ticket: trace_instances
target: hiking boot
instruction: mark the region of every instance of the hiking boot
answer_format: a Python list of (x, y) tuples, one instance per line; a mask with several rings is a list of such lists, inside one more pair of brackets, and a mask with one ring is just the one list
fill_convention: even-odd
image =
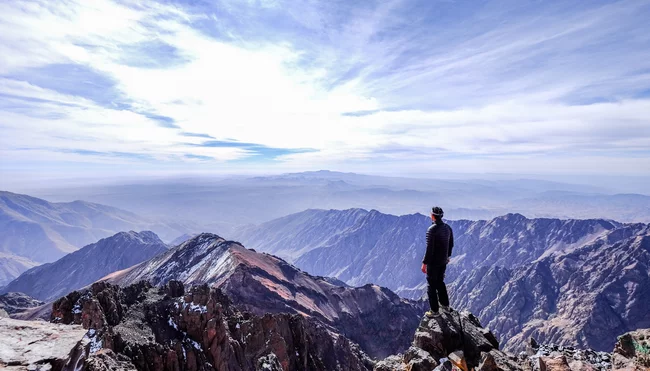
[(431, 318), (441, 317), (439, 312), (434, 312), (430, 310), (425, 313), (426, 317)]
[(447, 312), (452, 312), (453, 310), (454, 309), (449, 306), (441, 306), (442, 310), (446, 311)]

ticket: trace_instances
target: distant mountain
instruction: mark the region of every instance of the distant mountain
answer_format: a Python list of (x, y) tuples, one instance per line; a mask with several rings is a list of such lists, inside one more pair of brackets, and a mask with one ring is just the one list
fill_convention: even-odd
[(0, 252), (0, 288), (5, 285), (25, 271), (40, 264), (29, 259), (19, 256), (11, 254), (5, 253)]
[(152, 232), (146, 231), (138, 233), (132, 232), (122, 232), (84, 247), (52, 263), (47, 263), (28, 270), (7, 285), (0, 292), (22, 292), (41, 300), (50, 301), (89, 284), (112, 272), (127, 268), (167, 251), (167, 246)]
[[(253, 227), (246, 227), (235, 233), (235, 237), (249, 247), (260, 251), (272, 253), (289, 260), (305, 271), (318, 275), (335, 277), (351, 285), (360, 285), (372, 282), (389, 288), (406, 297), (417, 298), (423, 294), (423, 277), (420, 266), (425, 247), (425, 233), (431, 222), (430, 218), (419, 214), (396, 216), (373, 211), (350, 209), (346, 210), (310, 210), (285, 217)], [(532, 261), (547, 253), (569, 249), (592, 240), (621, 225), (616, 222), (601, 220), (528, 219), (518, 214), (510, 214), (488, 221), (448, 221), (454, 230), (456, 245), (447, 278), (453, 280), (479, 266), (506, 266), (512, 268)]]
[(198, 234), (186, 234), (188, 233), (181, 235), (174, 239), (168, 244), (171, 246), (177, 246), (185, 242), (193, 237), (197, 235)]
[(359, 344), (370, 356), (379, 357), (405, 350), (417, 325), (424, 308), (423, 303), (417, 303), (402, 299), (388, 289), (373, 285), (354, 288), (337, 285), (330, 280), (309, 275), (280, 259), (271, 255), (254, 252), (235, 242), (227, 241), (213, 234), (201, 234), (170, 250), (147, 261), (122, 271), (111, 274), (103, 280), (121, 285), (127, 285), (146, 280), (155, 285), (161, 285), (173, 280), (178, 280), (186, 284), (208, 284), (222, 289), (235, 303), (256, 314), (288, 312), (300, 314), (315, 318), (332, 327)]
[[(80, 199), (113, 206), (145, 216), (156, 218), (162, 215), (192, 222), (201, 226), (201, 231), (209, 231), (230, 237), (233, 230), (245, 225), (262, 223), (308, 209), (337, 209), (360, 208), (398, 215), (428, 212), (434, 203), (443, 207), (449, 219), (489, 219), (508, 213), (520, 213), (529, 217), (570, 218), (612, 218), (622, 222), (650, 222), (650, 193), (633, 195), (620, 194), (622, 188), (608, 189), (593, 181), (596, 186), (529, 179), (488, 180), (482, 179), (425, 179), (373, 176), (361, 174), (320, 171), (272, 176), (215, 178), (202, 177), (185, 178), (125, 184), (82, 186), (42, 190), (36, 193), (50, 200), (66, 201)], [(634, 196), (635, 202), (623, 201)]]
[(567, 251), (547, 255), (528, 264), (512, 269), (497, 266), (480, 268), (469, 275), (467, 279), (457, 279), (450, 289), (456, 305), (476, 311), (489, 327), (506, 339), (505, 348), (516, 351), (522, 350), (524, 342), (531, 336), (544, 342), (567, 346), (587, 347), (602, 351), (611, 349), (618, 336), (626, 332), (650, 326), (650, 225), (627, 225), (609, 232), (596, 240)]
[(136, 230), (152, 230), (161, 235), (163, 239), (171, 239), (188, 231), (190, 227), (180, 224), (156, 222), (113, 207), (80, 201), (65, 203), (51, 203), (44, 200), (28, 196), (6, 192), (0, 192), (0, 252), (21, 256), (39, 263), (52, 262), (81, 247), (121, 231)]
[[(585, 220), (528, 219), (519, 214), (509, 214), (486, 221), (448, 221), (454, 230), (456, 245), (447, 273), (453, 305), (470, 309), (500, 335), (508, 347), (511, 338), (531, 334), (544, 341), (587, 346), (600, 350), (610, 349), (617, 336), (640, 327), (650, 318), (650, 310), (634, 303), (646, 303), (647, 291), (635, 287), (644, 287), (649, 274), (645, 240), (648, 236), (648, 224), (623, 224), (603, 219)], [(371, 282), (387, 287), (406, 297), (417, 298), (423, 296), (426, 285), (420, 266), (425, 246), (424, 235), (431, 222), (428, 217), (416, 214), (397, 217), (374, 211), (350, 210), (310, 210), (239, 231), (237, 235), (246, 245), (259, 251), (270, 251), (293, 262), (296, 266), (312, 274), (335, 277), (351, 285), (360, 285)], [(578, 324), (594, 316), (617, 324), (596, 327)], [(542, 324), (541, 320), (557, 319), (556, 325)], [(578, 311), (582, 311), (580, 319), (571, 317)], [(594, 250), (599, 252), (599, 259), (594, 258)], [(591, 300), (594, 295), (601, 295), (597, 301)], [(606, 294), (614, 288), (617, 293)]]

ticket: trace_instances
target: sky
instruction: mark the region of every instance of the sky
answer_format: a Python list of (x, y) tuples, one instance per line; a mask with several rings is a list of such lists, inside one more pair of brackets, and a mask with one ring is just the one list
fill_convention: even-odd
[(405, 176), (442, 173), (512, 173), (650, 176), (650, 1), (433, 0), (357, 1), (224, 0), (220, 1), (3, 0), (0, 4), (0, 170), (4, 181), (35, 182), (48, 177), (110, 177), (152, 174), (224, 174), (295, 171), (325, 169)]

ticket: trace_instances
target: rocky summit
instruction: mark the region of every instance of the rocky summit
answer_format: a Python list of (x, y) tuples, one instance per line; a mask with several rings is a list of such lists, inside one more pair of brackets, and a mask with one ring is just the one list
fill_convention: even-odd
[(105, 281), (124, 286), (146, 280), (155, 285), (162, 285), (173, 279), (189, 285), (208, 284), (218, 287), (231, 298), (234, 303), (244, 309), (261, 316), (267, 313), (287, 313), (298, 314), (316, 319), (357, 343), (372, 357), (381, 358), (408, 348), (412, 335), (425, 308), (425, 303), (403, 299), (388, 289), (370, 284), (359, 287), (350, 287), (335, 280), (310, 275), (277, 257), (247, 249), (238, 243), (226, 240), (216, 235), (206, 233), (196, 236), (175, 248), (138, 265), (105, 277)]
[(146, 370), (267, 370), (271, 371), (290, 370), (371, 370), (373, 363), (356, 345), (330, 328), (311, 318), (293, 314), (268, 314), (261, 316), (238, 310), (221, 290), (203, 285), (187, 288), (180, 281), (170, 281), (159, 289), (144, 282), (122, 288), (105, 282), (95, 283), (87, 291), (70, 293), (53, 304), (52, 322), (80, 325), (87, 329), (89, 340), (83, 362), (85, 370), (129, 369)]

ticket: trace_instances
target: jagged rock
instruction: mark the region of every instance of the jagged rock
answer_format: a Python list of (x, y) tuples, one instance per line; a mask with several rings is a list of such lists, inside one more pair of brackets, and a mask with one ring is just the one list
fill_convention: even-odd
[[(486, 371), (519, 371), (523, 369), (515, 359), (500, 351), (495, 336), (488, 330), (482, 327), (477, 318), (468, 312), (457, 312), (441, 312), (440, 316), (430, 319), (424, 316), (415, 334), (412, 347), (402, 356), (394, 356), (378, 363), (376, 369), (381, 371), (411, 369), (431, 370), (439, 365), (437, 360), (452, 357), (457, 364), (466, 364), (469, 369), (481, 368)], [(408, 368), (412, 366), (417, 368)], [(397, 361), (401, 360), (401, 364)]]
[(404, 361), (403, 355), (392, 355), (383, 360), (379, 361), (375, 365), (374, 371), (406, 371), (406, 365)]
[(23, 321), (6, 318), (0, 318), (0, 368), (7, 366), (12, 366), (18, 369), (40, 369), (63, 370), (66, 364), (76, 364), (83, 351), (79, 352), (88, 344), (88, 339), (84, 337), (87, 331), (80, 326), (69, 326), (37, 321)]
[(422, 349), (412, 346), (406, 352), (403, 357), (403, 361), (406, 365), (406, 371), (420, 371), (431, 370), (437, 366), (438, 362), (432, 358), (430, 354)]
[(571, 371), (571, 370), (568, 364), (565, 356), (558, 356), (554, 357), (539, 357), (541, 371)]
[(494, 358), (491, 353), (482, 353), (481, 356), (481, 362), (478, 367), (477, 371), (497, 371), (498, 367)]
[[(126, 356), (137, 370), (181, 369), (200, 370), (260, 370), (265, 361), (274, 370), (370, 370), (374, 364), (354, 343), (319, 322), (300, 315), (280, 314), (267, 314), (261, 317), (238, 310), (221, 290), (202, 285), (186, 290), (181, 282), (169, 282), (165, 287), (155, 288), (145, 282), (122, 288), (105, 282), (92, 284), (88, 292), (72, 293), (53, 304), (53, 321), (81, 324), (89, 329), (90, 342), (88, 362), (98, 363), (97, 369), (114, 361), (115, 357), (93, 361), (101, 349), (110, 349), (118, 356)], [(69, 315), (63, 311), (81, 312)], [(183, 292), (183, 296), (173, 297)]]
[(525, 351), (528, 356), (531, 356), (536, 353), (538, 348), (539, 348), (539, 345), (536, 340), (532, 337), (530, 337), (528, 342), (526, 346), (526, 350)]
[(102, 349), (85, 359), (83, 366), (84, 371), (135, 371), (137, 370), (128, 357), (120, 354), (115, 354), (111, 349)]
[(256, 371), (283, 371), (282, 365), (280, 363), (276, 355), (272, 353), (267, 355), (259, 358), (257, 364)]
[[(225, 240), (215, 234), (203, 233), (166, 252), (146, 262), (105, 277), (105, 281), (126, 286), (145, 279), (155, 285), (164, 285), (174, 279), (193, 285), (206, 283), (220, 288), (238, 306), (262, 317), (266, 313), (288, 313), (304, 315), (320, 320), (323, 324), (336, 328), (338, 332), (361, 346), (371, 357), (382, 358), (391, 354), (405, 351), (408, 347), (425, 306), (424, 301), (417, 302), (404, 299), (385, 288), (370, 284), (359, 287), (350, 287), (338, 284), (334, 280), (311, 276), (277, 257), (252, 251), (235, 242)], [(168, 293), (173, 297), (177, 293)]]
[(619, 337), (614, 349), (612, 356), (613, 369), (646, 370), (650, 369), (650, 329), (641, 329), (639, 330), (627, 333)]

